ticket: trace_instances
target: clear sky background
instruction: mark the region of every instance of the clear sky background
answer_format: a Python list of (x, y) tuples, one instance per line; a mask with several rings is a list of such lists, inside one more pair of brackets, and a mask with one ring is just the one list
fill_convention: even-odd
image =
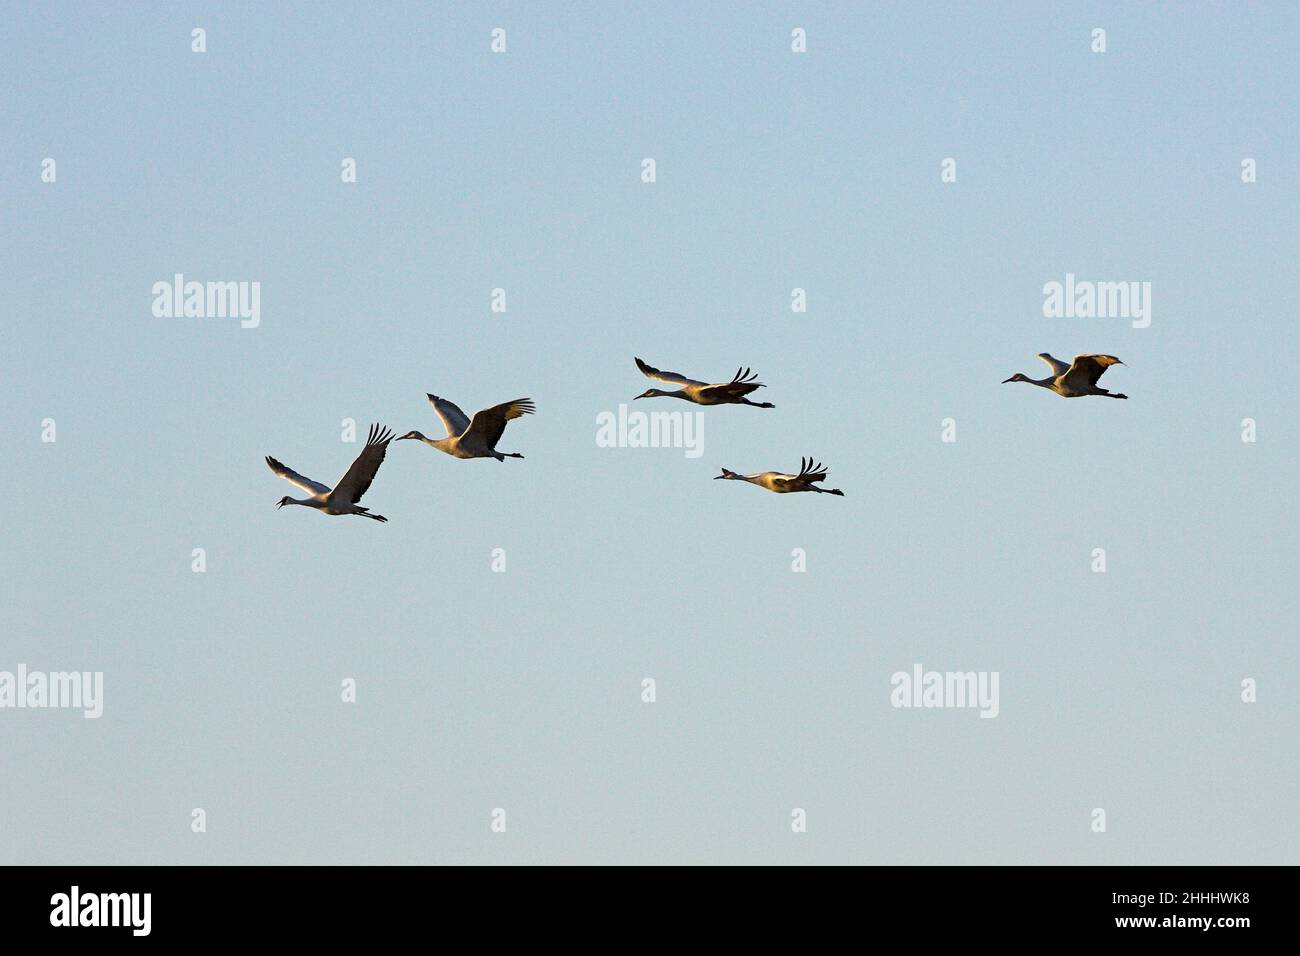
[[(1261, 4), (573, 4), (4, 4), (0, 48), (0, 212), (5, 448), (0, 669), (103, 670), (105, 715), (0, 710), (0, 863), (470, 862), (1299, 863), (1297, 747), (1295, 5)], [(525, 461), (457, 461), (413, 442), (395, 444), (365, 500), (388, 524), (273, 507), (292, 488), (266, 469), (265, 454), (333, 483), (361, 447), (340, 441), (342, 419), (440, 435), (426, 391), (473, 409), (528, 395), (539, 411), (510, 425), (500, 446)], [(704, 452), (596, 447), (596, 416), (644, 391), (633, 355), (711, 382), (751, 365), (776, 409), (705, 409)], [(914, 666), (1000, 672), (1000, 714), (891, 708), (889, 676)], [(151, 285), (180, 272), (193, 279), (260, 281), (262, 321), (153, 318)], [(1042, 285), (1065, 278), (1152, 282), (1152, 323), (1042, 317)], [(1036, 352), (1118, 354), (1102, 383), (1131, 400), (1067, 400), (1002, 378), (1045, 374)], [(711, 479), (719, 470), (794, 470), (803, 454), (819, 456), (846, 497), (779, 495)], [(207, 29), (207, 54), (190, 52), (191, 28)], [(492, 28), (507, 29), (508, 53), (489, 51)], [(340, 182), (342, 158), (357, 159), (358, 183)], [(807, 30), (808, 53), (790, 52), (792, 28)], [(957, 159), (958, 182), (939, 182), (944, 157)], [(507, 289), (507, 314), (489, 311), (494, 287)], [(790, 312), (794, 287), (807, 289), (808, 313)], [(1240, 181), (1242, 158), (1257, 160), (1258, 183)], [(1107, 53), (1090, 51), (1092, 28), (1107, 29)], [(657, 160), (657, 183), (640, 182), (642, 158)], [(494, 807), (507, 809), (507, 833), (489, 830)], [(43, 158), (57, 160), (57, 183), (40, 182)], [(808, 832), (790, 832), (794, 807), (807, 810)], [(1258, 703), (1240, 701), (1244, 678), (1258, 681)], [(191, 572), (191, 549), (206, 549), (207, 573)], [(657, 703), (640, 702), (644, 677), (657, 681)], [(346, 677), (358, 681), (357, 703), (339, 701)], [(690, 410), (665, 399), (635, 409)]]

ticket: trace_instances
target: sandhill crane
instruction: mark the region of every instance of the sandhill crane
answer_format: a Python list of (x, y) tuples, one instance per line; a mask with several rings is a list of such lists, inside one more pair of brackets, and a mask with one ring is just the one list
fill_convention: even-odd
[(662, 371), (647, 364), (639, 358), (635, 358), (636, 365), (644, 375), (653, 379), (683, 386), (679, 391), (668, 391), (652, 388), (635, 398), (660, 397), (675, 397), (701, 405), (740, 404), (763, 408), (775, 408), (772, 403), (753, 403), (746, 396), (764, 385), (753, 380), (758, 376), (747, 368), (738, 371), (731, 382), (719, 384), (709, 384), (687, 378), (679, 373)]
[(265, 459), (268, 465), (276, 474), (312, 495), (308, 498), (300, 500), (285, 496), (277, 504), (277, 509), (286, 505), (299, 505), (314, 508), (330, 515), (358, 515), (382, 522), (388, 521), (384, 516), (369, 513), (368, 509), (357, 504), (370, 486), (385, 456), (388, 444), (394, 437), (389, 430), (377, 424), (371, 425), (366, 445), (345, 474), (333, 489), (303, 476), (268, 455)]
[(531, 399), (523, 398), (478, 411), (471, 421), (455, 403), (428, 393), (427, 398), (446, 427), (449, 436), (436, 440), (428, 438), (418, 431), (411, 431), (397, 440), (415, 439), (455, 457), (464, 459), (483, 458), (494, 458), (503, 462), (506, 457), (523, 459), (523, 454), (497, 452), (496, 446), (508, 422), (527, 414), (534, 414), (535, 407)]
[(1039, 353), (1038, 357), (1052, 369), (1052, 376), (1039, 380), (1032, 379), (1021, 373), (1016, 373), (1002, 383), (1025, 382), (1049, 389), (1066, 398), (1095, 395), (1127, 400), (1127, 394), (1113, 393), (1095, 384), (1108, 367), (1115, 364), (1124, 364), (1115, 356), (1096, 354), (1077, 355), (1070, 366), (1046, 353)]
[(795, 475), (773, 472), (766, 472), (747, 475), (741, 475), (723, 468), (720, 476), (715, 476), (715, 480), (727, 479), (749, 482), (776, 493), (815, 492), (843, 496), (843, 492), (838, 489), (825, 489), (818, 487), (814, 483), (824, 481), (828, 472), (822, 464), (814, 464), (814, 459), (810, 457), (801, 459), (801, 472)]

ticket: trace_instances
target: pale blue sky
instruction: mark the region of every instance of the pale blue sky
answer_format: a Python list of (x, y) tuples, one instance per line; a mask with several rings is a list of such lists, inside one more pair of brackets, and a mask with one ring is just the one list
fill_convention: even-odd
[[(1297, 854), (1296, 431), (1295, 5), (754, 4), (4, 5), (0, 36), (0, 203), (6, 399), (0, 669), (103, 670), (105, 715), (0, 710), (0, 863), (439, 862), (1296, 863)], [(388, 525), (272, 507), (290, 488), (262, 464), (265, 454), (331, 483), (358, 450), (338, 440), (343, 417), (436, 434), (426, 391), (473, 409), (528, 394), (539, 413), (509, 426), (501, 446), (526, 460), (459, 462), (411, 442), (395, 445), (365, 500)], [(707, 409), (701, 459), (673, 450), (597, 448), (595, 419), (647, 388), (631, 357), (714, 381), (751, 365), (777, 409)], [(1001, 715), (892, 709), (889, 676), (913, 667), (1000, 672)], [(262, 283), (262, 324), (152, 317), (150, 286), (174, 275)], [(1065, 277), (1152, 282), (1153, 323), (1042, 317), (1042, 285)], [(1101, 382), (1131, 399), (1067, 401), (1002, 378), (1043, 372), (1038, 353), (1112, 352), (1126, 361)], [(784, 496), (710, 480), (719, 470), (795, 469), (802, 454), (818, 455), (847, 497)], [(489, 832), (491, 808), (508, 809), (508, 833)], [(343, 677), (359, 681), (357, 704), (338, 702)], [(339, 182), (341, 158), (357, 158), (357, 184)], [(507, 315), (488, 311), (492, 288), (507, 289)], [(1091, 808), (1107, 809), (1108, 833), (1089, 832)], [(190, 808), (207, 810), (208, 833), (190, 833)], [(792, 807), (808, 810), (808, 833), (790, 833)], [(1239, 701), (1244, 677), (1259, 680), (1259, 703)], [(790, 313), (791, 288), (807, 289), (808, 313)], [(958, 183), (939, 182), (943, 158), (957, 158)], [(1107, 549), (1108, 573), (1090, 573), (1092, 548)], [(789, 51), (794, 26), (808, 30), (808, 53)], [(1242, 157), (1258, 161), (1258, 183), (1240, 182)], [(194, 26), (207, 28), (207, 54), (189, 51)], [(640, 703), (641, 678), (657, 680), (658, 702)], [(1107, 53), (1089, 51), (1092, 28), (1107, 29)], [(507, 29), (508, 53), (488, 51), (496, 26)], [(658, 182), (639, 181), (642, 158), (656, 158)], [(957, 443), (939, 442), (943, 418), (957, 419)], [(207, 549), (208, 573), (190, 572), (194, 547)], [(57, 183), (40, 182), (42, 158), (57, 160)], [(1258, 443), (1240, 441), (1244, 417), (1258, 421)], [(807, 551), (808, 573), (790, 572), (793, 548)], [(42, 419), (56, 419), (58, 442), (40, 442)]]

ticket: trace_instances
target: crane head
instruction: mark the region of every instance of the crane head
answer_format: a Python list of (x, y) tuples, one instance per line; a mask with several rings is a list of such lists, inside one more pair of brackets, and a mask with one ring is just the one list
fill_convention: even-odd
[(1001, 383), (1005, 384), (1011, 382), (1028, 381), (1027, 377), (1021, 373), (1016, 373)]
[(277, 509), (281, 508), (290, 502), (290, 497), (286, 495), (276, 505)]
[(636, 396), (633, 400), (650, 397), (658, 397), (667, 394), (660, 390), (655, 388), (650, 388), (640, 395)]
[(722, 473), (714, 478), (714, 480), (727, 479), (734, 479), (738, 477), (736, 473), (724, 468), (721, 468)]
[(396, 440), (412, 439), (423, 440), (425, 437), (420, 432), (413, 430), (402, 436), (399, 436)]

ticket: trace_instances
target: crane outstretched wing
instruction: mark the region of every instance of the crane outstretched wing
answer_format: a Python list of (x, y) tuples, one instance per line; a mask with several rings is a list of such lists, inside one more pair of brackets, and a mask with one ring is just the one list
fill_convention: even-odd
[(1047, 364), (1051, 368), (1053, 377), (1058, 377), (1068, 371), (1070, 366), (1046, 353), (1039, 353), (1037, 357)]
[(639, 370), (648, 377), (663, 382), (685, 386), (704, 386), (706, 383), (691, 379), (677, 372), (665, 371), (652, 367), (638, 357), (634, 359)]
[(458, 406), (447, 400), (431, 394), (427, 394), (427, 398), (446, 427), (449, 437), (457, 437), (463, 435), (470, 424), (470, 420)]
[(1101, 376), (1109, 366), (1116, 364), (1123, 364), (1119, 359), (1111, 355), (1093, 354), (1076, 355), (1069, 372), (1069, 379), (1082, 381), (1095, 386)]
[(394, 436), (388, 429), (377, 424), (372, 424), (369, 431), (367, 444), (335, 487), (332, 496), (345, 503), (357, 503), (366, 492), (385, 457), (388, 445)]
[(507, 422), (536, 411), (531, 399), (523, 398), (478, 411), (474, 416), (465, 432), (464, 437), (469, 440), (480, 439), (490, 448), (494, 449), (505, 429)]
[(328, 495), (331, 489), (327, 486), (306, 477), (289, 468), (273, 457), (267, 456), (265, 460), (269, 467), (278, 475), (303, 490), (315, 495)]
[(801, 470), (798, 476), (802, 480), (810, 482), (817, 482), (824, 481), (827, 476), (827, 470), (824, 465), (818, 463), (814, 464), (815, 459), (809, 457), (805, 459), (801, 459)]
[(742, 397), (749, 394), (759, 388), (766, 387), (761, 383), (755, 381), (757, 374), (752, 372), (749, 368), (738, 369), (732, 381), (728, 383), (711, 385), (701, 391), (702, 396), (725, 394), (734, 397)]

